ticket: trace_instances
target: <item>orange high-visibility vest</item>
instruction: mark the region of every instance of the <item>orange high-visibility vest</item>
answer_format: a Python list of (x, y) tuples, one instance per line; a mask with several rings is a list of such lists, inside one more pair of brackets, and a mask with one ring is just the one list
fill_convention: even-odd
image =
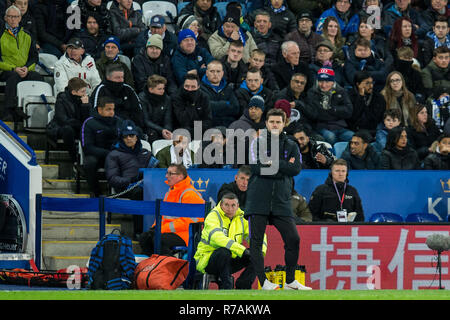
[[(179, 182), (169, 189), (169, 191), (165, 194), (164, 201), (171, 202), (199, 204), (205, 203), (199, 191), (191, 184), (191, 180), (188, 175), (185, 179)], [(161, 229), (161, 233), (175, 233), (183, 239), (187, 246), (189, 237), (189, 223), (203, 222), (205, 218), (181, 218), (162, 215)]]

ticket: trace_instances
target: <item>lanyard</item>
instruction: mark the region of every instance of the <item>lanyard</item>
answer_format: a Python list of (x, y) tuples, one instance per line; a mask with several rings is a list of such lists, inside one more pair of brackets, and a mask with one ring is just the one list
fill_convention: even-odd
[(341, 198), (341, 196), (340, 196), (335, 182), (333, 182), (334, 187), (337, 194), (338, 198), (340, 202), (341, 211), (343, 209), (343, 205), (345, 194), (346, 186), (346, 182), (344, 185), (344, 190)]

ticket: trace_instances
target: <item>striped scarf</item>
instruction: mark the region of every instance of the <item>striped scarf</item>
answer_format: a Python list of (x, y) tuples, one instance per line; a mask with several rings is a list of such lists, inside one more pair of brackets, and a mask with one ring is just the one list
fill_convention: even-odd
[(17, 37), (18, 32), (19, 34), (20, 28), (21, 27), (12, 28), (9, 24), (5, 22), (5, 26), (9, 33), (15, 37)]

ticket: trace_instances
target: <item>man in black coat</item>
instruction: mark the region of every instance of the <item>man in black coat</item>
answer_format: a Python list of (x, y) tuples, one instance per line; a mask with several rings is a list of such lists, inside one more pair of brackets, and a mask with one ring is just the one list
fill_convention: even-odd
[(275, 64), (280, 53), (280, 43), (282, 42), (282, 38), (273, 32), (271, 27), (272, 27), (270, 14), (263, 10), (256, 10), (255, 15), (254, 28), (252, 34), (258, 49), (262, 50), (265, 54), (265, 64), (269, 67), (273, 64)]
[(132, 120), (136, 124), (142, 129), (144, 128), (144, 122), (142, 106), (136, 93), (132, 87), (124, 83), (124, 70), (120, 65), (112, 64), (107, 66), (105, 74), (106, 79), (95, 88), (90, 97), (92, 106), (95, 110), (97, 106), (100, 97), (108, 96), (113, 98), (115, 102), (115, 112), (119, 118)]
[[(364, 221), (364, 214), (361, 199), (356, 189), (352, 186), (348, 184), (348, 169), (347, 162), (342, 159), (337, 159), (332, 163), (330, 172), (324, 184), (318, 186), (312, 193), (309, 203), (309, 207), (313, 217), (313, 221), (333, 222)], [(338, 214), (340, 217), (343, 213), (344, 218), (338, 220)]]
[(92, 56), (95, 60), (99, 59), (104, 49), (104, 43), (108, 37), (107, 34), (100, 30), (96, 19), (92, 16), (87, 16), (85, 22), (83, 22), (85, 25), (85, 29), (80, 32), (77, 36), (79, 37), (83, 44), (85, 49), (85, 52)]
[(239, 202), (239, 206), (243, 211), (245, 208), (247, 194), (248, 184), (251, 174), (251, 168), (247, 165), (242, 165), (239, 169), (237, 173), (233, 182), (224, 184), (219, 188), (217, 199), (222, 199), (222, 196), (230, 192), (234, 194), (238, 197)]
[(157, 34), (150, 36), (145, 47), (135, 57), (132, 62), (132, 72), (134, 79), (136, 91), (138, 93), (142, 92), (146, 85), (148, 77), (154, 74), (162, 76), (167, 79), (167, 86), (166, 91), (169, 96), (173, 95), (177, 89), (176, 83), (169, 57), (165, 55), (163, 50), (164, 46), (161, 36)]
[(185, 77), (184, 83), (172, 97), (172, 107), (174, 118), (174, 129), (187, 129), (193, 138), (194, 136), (194, 121), (201, 121), (202, 129), (202, 133), (212, 127), (212, 115), (209, 98), (207, 95), (200, 90), (200, 81), (197, 75), (187, 73)]
[(113, 98), (107, 96), (98, 98), (97, 106), (92, 112), (92, 116), (85, 120), (81, 128), (81, 142), (85, 157), (83, 166), (92, 197), (98, 197), (101, 193), (100, 186), (98, 180), (97, 169), (104, 167), (105, 159), (112, 147), (119, 137), (119, 128), (122, 120), (115, 115), (115, 103)]
[(438, 137), (438, 150), (430, 154), (425, 158), (424, 162), (424, 170), (450, 170), (450, 133), (445, 133)]
[(354, 134), (352, 138), (349, 142), (348, 148), (343, 152), (341, 158), (347, 161), (348, 167), (350, 169), (362, 170), (366, 169), (371, 170), (375, 170), (379, 168), (379, 163), (380, 159), (379, 155), (374, 148), (370, 143), (372, 139), (370, 133), (365, 130), (360, 130)]
[(68, 85), (65, 89), (65, 91), (59, 93), (56, 100), (54, 117), (51, 122), (47, 125), (47, 132), (50, 137), (55, 140), (62, 138), (64, 145), (64, 149), (68, 151), (74, 164), (77, 160), (77, 155), (76, 151), (75, 140), (80, 138), (80, 132), (81, 126), (85, 120), (89, 117), (91, 108), (88, 97), (86, 93), (87, 83), (77, 77), (76, 77), (69, 80)]
[(310, 73), (308, 64), (300, 61), (300, 51), (299, 47), (297, 43), (293, 41), (285, 41), (281, 46), (281, 50), (282, 56), (278, 63), (274, 64), (271, 68), (280, 90), (288, 86), (290, 81), (293, 74), (297, 73), (301, 73), (307, 76), (307, 85), (306, 89), (309, 89), (312, 85), (312, 77)]
[[(250, 164), (252, 175), (249, 181), (245, 211), (245, 216), (249, 221), (251, 231), (250, 246), (251, 260), (263, 290), (276, 290), (278, 286), (267, 279), (264, 270), (264, 258), (261, 250), (266, 226), (270, 221), (277, 229), (283, 238), (285, 250), (286, 278), (285, 289), (300, 290), (310, 290), (311, 288), (301, 285), (294, 276), (299, 254), (299, 246), (300, 240), (292, 211), (291, 201), (293, 177), (300, 173), (301, 167), (299, 150), (295, 143), (283, 133), (286, 116), (285, 112), (279, 109), (272, 109), (267, 114), (266, 126), (267, 130), (251, 142), (251, 149)], [(271, 148), (275, 142), (275, 149)]]
[(143, 108), (145, 128), (144, 130), (148, 137), (148, 142), (151, 143), (156, 140), (163, 139), (172, 140), (173, 121), (172, 118), (172, 103), (170, 98), (165, 91), (165, 87), (168, 81), (163, 77), (155, 74), (148, 77), (146, 88), (138, 95)]

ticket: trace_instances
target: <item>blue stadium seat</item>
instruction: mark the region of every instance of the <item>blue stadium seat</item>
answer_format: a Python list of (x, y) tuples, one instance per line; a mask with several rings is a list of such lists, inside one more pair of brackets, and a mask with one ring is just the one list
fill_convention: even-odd
[(334, 150), (334, 154), (335, 154), (337, 159), (341, 158), (341, 156), (344, 150), (347, 148), (348, 142), (338, 142), (333, 145)]
[(403, 218), (399, 214), (386, 212), (382, 212), (378, 213), (375, 213), (370, 217), (369, 222), (373, 222), (377, 223), (382, 222), (388, 222), (393, 223), (400, 222), (404, 222)]
[(187, 6), (190, 2), (188, 1), (184, 1), (186, 2), (178, 2), (177, 6), (177, 10), (178, 14), (180, 13), (183, 8)]
[(440, 222), (439, 218), (436, 216), (432, 214), (426, 213), (412, 213), (414, 214), (410, 214), (406, 217), (405, 222)]
[(228, 4), (228, 2), (216, 2), (213, 4), (217, 9), (221, 19), (223, 20), (225, 18), (226, 14), (226, 7)]

